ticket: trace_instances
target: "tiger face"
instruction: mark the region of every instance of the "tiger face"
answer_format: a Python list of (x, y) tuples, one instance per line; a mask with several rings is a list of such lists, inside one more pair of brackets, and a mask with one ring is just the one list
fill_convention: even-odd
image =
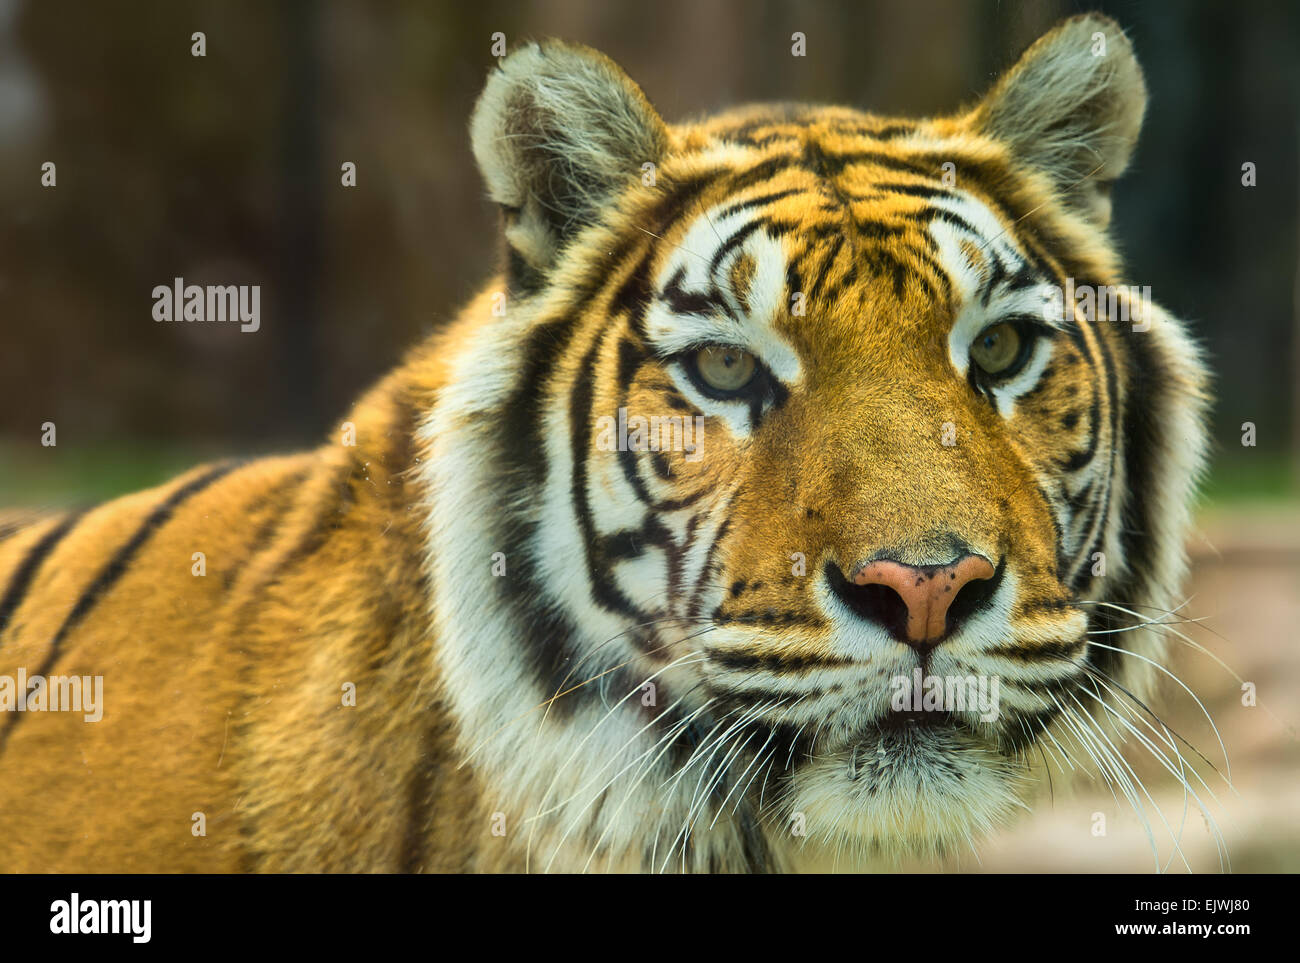
[[(595, 853), (631, 849), (647, 863), (766, 865), (821, 845), (865, 853), (938, 852), (988, 829), (1028, 799), (1039, 761), (1079, 736), (1080, 719), (1103, 717), (1118, 688), (1143, 692), (1162, 650), (1140, 631), (1107, 637), (1117, 601), (1163, 604), (1179, 582), (1188, 503), (1203, 449), (1203, 368), (1180, 325), (1125, 282), (1109, 234), (1109, 185), (1128, 165), (1146, 104), (1142, 74), (1118, 25), (1096, 16), (1070, 19), (1038, 42), (972, 111), (936, 121), (898, 121), (843, 108), (787, 106), (740, 109), (693, 125), (666, 126), (631, 81), (598, 53), (555, 44), (522, 48), (493, 73), (473, 120), (474, 151), (506, 224), (505, 312), (458, 358), (452, 396), (433, 417), (430, 483), (443, 499), (430, 539), (434, 590), (462, 598), (486, 588), (452, 561), (452, 545), (500, 554), (514, 573), (488, 586), (495, 614), (443, 616), (440, 635), (460, 640), (441, 655), (459, 713), (500, 734), (475, 746), (521, 804), (558, 817), (553, 853), (574, 833)], [(506, 724), (529, 704), (545, 705), (544, 741)], [(471, 454), (491, 425), (502, 434), (489, 460)], [(494, 655), (508, 638), (511, 669)]]
[[(796, 127), (790, 142), (798, 161), (756, 189), (730, 191), (653, 247), (642, 335), (631, 316), (603, 391), (593, 393), (592, 412), (622, 410), (652, 426), (678, 413), (699, 420), (692, 451), (654, 451), (653, 427), (645, 444), (592, 455), (591, 498), (608, 527), (592, 534), (636, 550), (595, 557), (613, 603), (639, 622), (671, 618), (652, 638), (664, 662), (698, 651), (702, 695), (792, 752), (791, 805), (819, 825), (846, 822), (857, 836), (935, 825), (974, 799), (996, 802), (1015, 769), (1005, 759), (1023, 750), (1057, 710), (1052, 691), (1082, 676), (1089, 614), (1077, 601), (1088, 587), (1092, 562), (1114, 533), (1107, 509), (1114, 450), (1103, 336), (1058, 312), (1064, 268), (1008, 236), (1014, 222), (999, 201), (975, 188), (947, 187), (919, 161), (908, 172), (843, 157), (872, 152), (868, 137), (826, 141)], [(919, 669), (922, 680), (977, 680), (997, 698), (926, 712), (911, 691)], [(683, 642), (679, 637), (700, 617), (713, 628)]]

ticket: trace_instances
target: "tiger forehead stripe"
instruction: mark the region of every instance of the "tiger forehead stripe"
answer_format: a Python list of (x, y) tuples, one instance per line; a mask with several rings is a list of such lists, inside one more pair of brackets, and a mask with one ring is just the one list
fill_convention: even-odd
[(680, 227), (681, 240), (662, 251), (656, 282), (657, 295), (643, 322), (646, 337), (657, 353), (666, 357), (709, 344), (735, 345), (752, 351), (781, 381), (792, 382), (800, 376), (800, 362), (794, 349), (775, 327), (786, 311), (789, 270), (788, 233), (776, 218), (771, 206), (802, 192), (787, 189), (775, 192), (760, 192), (754, 197), (726, 200), (700, 212)]

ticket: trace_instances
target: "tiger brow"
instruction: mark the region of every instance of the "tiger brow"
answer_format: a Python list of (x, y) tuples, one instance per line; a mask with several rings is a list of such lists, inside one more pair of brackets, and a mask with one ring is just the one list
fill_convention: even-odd
[[(996, 235), (986, 241), (976, 234), (976, 240), (982, 245), (991, 244), (1002, 237), (1023, 220), (1051, 202), (1057, 198), (1055, 194), (1013, 220), (1010, 224)], [(1091, 171), (1071, 184), (1060, 193), (1066, 193), (1091, 178), (1104, 167), (1104, 163), (1099, 165)]]

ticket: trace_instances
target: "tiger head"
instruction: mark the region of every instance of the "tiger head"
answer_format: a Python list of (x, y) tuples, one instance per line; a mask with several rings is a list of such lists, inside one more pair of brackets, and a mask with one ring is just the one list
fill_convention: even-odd
[[(670, 126), (615, 64), (589, 49), (556, 43), (523, 46), (494, 69), (471, 122), (473, 151), (504, 222), (507, 269), (456, 356), (443, 402), (431, 422), (434, 592), (459, 600), (439, 610), (450, 696), (489, 744), (468, 737), (510, 798), (565, 819), (593, 852), (624, 846), (706, 867), (736, 853), (751, 867), (799, 846), (895, 853), (940, 851), (979, 834), (1023, 804), (1040, 762), (1081, 752), (1125, 692), (1142, 698), (1164, 653), (1153, 631), (1108, 632), (1168, 607), (1184, 570), (1183, 541), (1203, 450), (1204, 368), (1181, 325), (1125, 280), (1109, 230), (1109, 187), (1130, 162), (1147, 100), (1142, 73), (1121, 28), (1107, 18), (1083, 15), (1041, 37), (972, 109), (939, 120), (894, 120), (843, 107), (764, 105)], [(477, 557), (503, 559), (503, 579), (463, 562), (468, 544)], [(541, 724), (507, 724), (537, 705)]]

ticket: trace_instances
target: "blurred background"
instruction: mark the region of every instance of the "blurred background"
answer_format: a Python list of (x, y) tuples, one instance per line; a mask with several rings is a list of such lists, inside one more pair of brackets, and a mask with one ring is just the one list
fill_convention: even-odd
[[(1290, 0), (1241, 3), (910, 0), (787, 3), (735, 0), (341, 3), (170, 0), (113, 3), (0, 0), (0, 503), (58, 504), (93, 500), (157, 482), (202, 457), (309, 446), (406, 348), (449, 319), (496, 265), (496, 218), (475, 174), (465, 132), (469, 112), (492, 61), (492, 38), (564, 37), (594, 45), (625, 67), (669, 122), (749, 100), (780, 99), (846, 103), (884, 114), (944, 114), (974, 100), (1023, 48), (1062, 16), (1094, 8), (1112, 14), (1130, 33), (1146, 72), (1151, 101), (1137, 158), (1115, 193), (1116, 231), (1129, 258), (1129, 278), (1185, 319), (1207, 346), (1217, 378), (1214, 465), (1206, 486), (1187, 616), (1198, 640), (1259, 686), (1260, 709), (1242, 708), (1237, 681), (1190, 648), (1174, 664), (1213, 712), (1229, 750), (1237, 793), (1219, 792), (1236, 834), (1234, 869), (1300, 869), (1297, 696), (1300, 691), (1300, 378), (1300, 6)], [(1144, 835), (1100, 782), (1040, 809), (1028, 826), (1005, 835), (973, 869), (1152, 869)], [(151, 290), (180, 276), (192, 284), (261, 284), (262, 328), (153, 322)], [(1218, 744), (1195, 704), (1174, 698), (1169, 719), (1211, 759)], [(1109, 842), (1090, 836), (1088, 815), (1100, 808), (1115, 815)], [(1156, 768), (1150, 784), (1180, 812), (1183, 798)], [(41, 423), (57, 424), (57, 447), (41, 447)], [(792, 32), (807, 35), (807, 57), (790, 56)], [(356, 164), (356, 188), (340, 186), (340, 164)], [(41, 186), (41, 164), (56, 163), (57, 187)], [(206, 57), (191, 56), (193, 32), (205, 33)], [(1242, 423), (1256, 425), (1256, 447), (1241, 445)], [(1241, 185), (1245, 162), (1256, 165), (1257, 186)], [(1194, 869), (1218, 869), (1212, 847)], [(1192, 807), (1197, 838), (1209, 833)]]

